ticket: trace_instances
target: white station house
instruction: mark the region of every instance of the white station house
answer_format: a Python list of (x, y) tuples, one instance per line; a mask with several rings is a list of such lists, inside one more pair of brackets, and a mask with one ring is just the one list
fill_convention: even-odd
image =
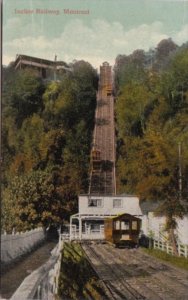
[(104, 196), (87, 195), (79, 195), (79, 212), (76, 214), (71, 216), (70, 221), (70, 239), (81, 239), (79, 240), (87, 239), (104, 239), (104, 219), (109, 217), (116, 216), (121, 214), (126, 213), (139, 217), (142, 217), (142, 212), (139, 204), (139, 200), (137, 196), (129, 195)]
[[(155, 216), (154, 212), (159, 203), (153, 203), (149, 201), (145, 202), (140, 202), (138, 197), (134, 195), (128, 195), (124, 194), (122, 195), (105, 196), (93, 195), (79, 195), (79, 209), (78, 213), (71, 216), (70, 221), (70, 240), (104, 240), (104, 222), (105, 218), (119, 215), (127, 213), (140, 218), (142, 221), (141, 229), (141, 233), (147, 236), (151, 236), (158, 240), (162, 240), (166, 239), (167, 235), (165, 228), (166, 218), (163, 216)], [(188, 214), (182, 219), (177, 219), (177, 227), (176, 231), (177, 241), (182, 244), (188, 245), (188, 235), (187, 231), (188, 225)]]

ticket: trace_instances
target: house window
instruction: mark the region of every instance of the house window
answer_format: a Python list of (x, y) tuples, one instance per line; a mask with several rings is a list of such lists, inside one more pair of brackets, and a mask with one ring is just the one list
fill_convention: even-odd
[(113, 199), (113, 208), (121, 208), (122, 206), (122, 199)]
[(103, 205), (102, 200), (103, 199), (89, 199), (88, 204), (89, 207), (102, 207), (102, 203)]

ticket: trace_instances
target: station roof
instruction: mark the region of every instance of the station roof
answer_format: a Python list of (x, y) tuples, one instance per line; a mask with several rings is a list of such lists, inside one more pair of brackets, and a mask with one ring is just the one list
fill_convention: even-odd
[(117, 219), (125, 216), (126, 218), (126, 216), (131, 218), (133, 219), (137, 219), (141, 220), (139, 218), (133, 215), (126, 213), (121, 213), (123, 214), (118, 214), (114, 216), (110, 216), (106, 218), (109, 219)]

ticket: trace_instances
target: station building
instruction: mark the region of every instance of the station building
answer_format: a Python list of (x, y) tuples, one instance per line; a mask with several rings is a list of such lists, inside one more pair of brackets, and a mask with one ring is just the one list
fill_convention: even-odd
[(132, 195), (108, 195), (104, 196), (94, 195), (79, 195), (79, 210), (77, 214), (71, 216), (70, 221), (70, 240), (76, 239), (83, 240), (85, 239), (102, 240), (104, 239), (104, 220), (109, 217), (116, 216), (121, 214), (126, 213), (139, 217), (143, 215), (139, 203), (139, 197)]
[[(167, 241), (168, 237), (167, 233), (165, 229), (166, 220), (165, 216), (156, 216), (155, 211), (159, 204), (158, 202), (144, 201), (146, 202), (139, 201), (138, 197), (134, 195), (123, 194), (121, 195), (107, 195), (103, 196), (95, 195), (80, 195), (78, 202), (79, 206), (78, 213), (71, 216), (70, 221), (70, 231), (69, 236), (70, 240), (99, 240), (101, 241), (105, 239), (104, 232), (104, 220), (107, 218), (116, 216), (127, 213), (132, 215), (141, 219), (141, 235), (163, 241)], [(175, 233), (178, 243), (188, 245), (188, 236), (187, 232), (188, 224), (188, 215), (185, 215), (183, 219), (177, 218), (177, 226)]]

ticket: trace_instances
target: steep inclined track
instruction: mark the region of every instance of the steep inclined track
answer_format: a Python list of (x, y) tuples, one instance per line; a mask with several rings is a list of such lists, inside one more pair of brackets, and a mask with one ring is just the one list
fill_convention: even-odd
[(112, 91), (112, 77), (111, 66), (102, 66), (100, 77), (99, 88), (97, 95), (97, 104), (95, 116), (95, 125), (93, 139), (93, 144), (96, 149), (100, 151), (101, 159), (101, 170), (92, 170), (91, 173), (90, 190), (90, 194), (97, 194), (104, 195), (108, 194), (112, 195), (116, 193), (115, 182), (115, 158), (114, 127), (114, 98), (112, 94), (108, 92), (107, 87), (109, 87)]
[(161, 262), (144, 254), (139, 249), (116, 249), (108, 245), (92, 245), (84, 244), (83, 248), (91, 264), (101, 280), (105, 288), (108, 299), (132, 299), (161, 300), (188, 300), (188, 272), (179, 270), (179, 269), (172, 267)]

